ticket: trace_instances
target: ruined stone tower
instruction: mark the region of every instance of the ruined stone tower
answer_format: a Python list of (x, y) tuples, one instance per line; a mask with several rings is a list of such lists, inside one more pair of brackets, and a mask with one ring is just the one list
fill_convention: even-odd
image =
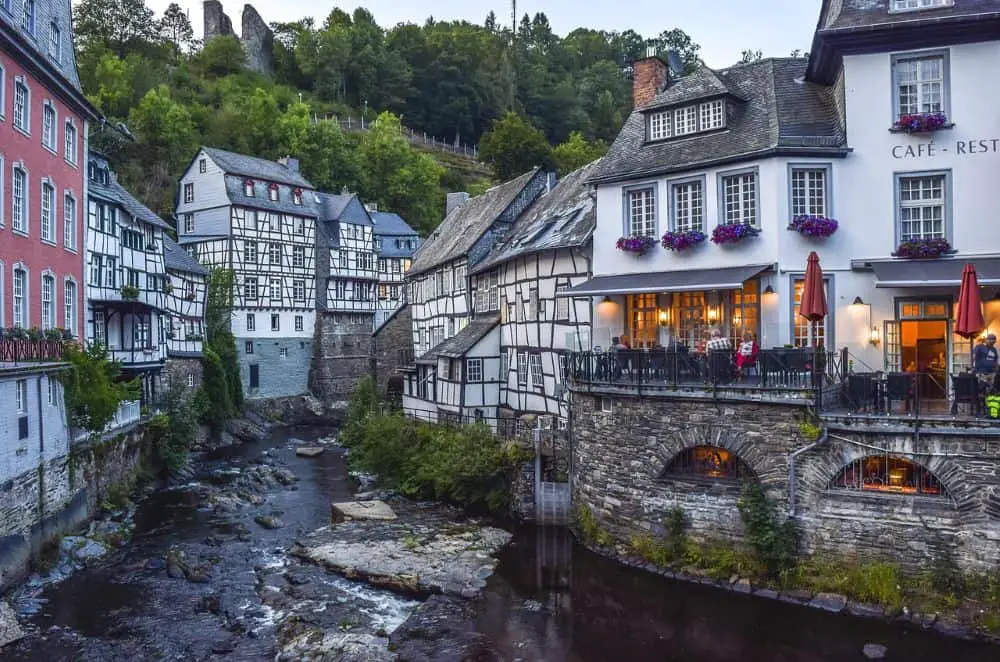
[(248, 4), (244, 6), (242, 17), (242, 34), (238, 35), (234, 32), (231, 20), (225, 12), (219, 0), (205, 0), (203, 4), (204, 18), (204, 39), (206, 43), (213, 38), (220, 36), (234, 36), (240, 39), (246, 53), (246, 67), (251, 70), (269, 75), (274, 73), (273, 32), (252, 5)]

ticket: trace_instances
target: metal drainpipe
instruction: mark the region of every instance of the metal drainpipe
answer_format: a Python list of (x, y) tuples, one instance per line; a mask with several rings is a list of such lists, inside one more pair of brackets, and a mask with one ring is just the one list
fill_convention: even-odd
[(789, 485), (789, 517), (795, 517), (796, 513), (796, 480), (795, 461), (798, 456), (813, 449), (826, 442), (829, 438), (828, 429), (824, 427), (819, 438), (815, 441), (803, 447), (792, 452), (789, 457), (789, 475), (788, 479)]

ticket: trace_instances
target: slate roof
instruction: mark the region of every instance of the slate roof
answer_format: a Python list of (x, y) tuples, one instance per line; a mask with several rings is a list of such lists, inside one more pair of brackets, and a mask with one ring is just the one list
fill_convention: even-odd
[(653, 100), (642, 107), (644, 111), (656, 108), (725, 95), (731, 95), (737, 98), (742, 98), (741, 94), (715, 72), (700, 62), (696, 69), (691, 73), (679, 79), (665, 90), (656, 95)]
[(953, 6), (891, 12), (891, 0), (825, 0), (821, 12), (819, 30), (837, 30), (870, 29), (874, 27), (905, 23), (947, 22), (956, 19), (981, 18), (985, 15), (1000, 15), (1000, 7), (995, 0), (956, 0)]
[(244, 187), (245, 175), (237, 175), (227, 174), (224, 178), (228, 198), (235, 205), (269, 211), (279, 212), (293, 215), (316, 218), (318, 214), (318, 204), (316, 200), (316, 194), (311, 190), (303, 190), (302, 195), (302, 205), (297, 205), (292, 202), (292, 189), (279, 187), (277, 201), (272, 201), (269, 196), (268, 187), (265, 180), (255, 179), (254, 196), (247, 196)]
[(468, 352), (492, 330), (499, 324), (499, 317), (491, 317), (471, 320), (468, 325), (456, 334), (435, 346), (417, 360), (417, 362), (428, 363), (440, 356), (451, 358), (462, 358)]
[(109, 184), (105, 185), (99, 182), (88, 180), (88, 193), (118, 205), (138, 220), (163, 229), (173, 229), (170, 225), (164, 221), (155, 213), (139, 201), (117, 181), (116, 174), (112, 171), (106, 158), (98, 153), (92, 152), (88, 154), (88, 165), (92, 162), (99, 167), (109, 169)]
[(336, 221), (365, 226), (373, 226), (372, 217), (356, 194), (339, 194), (319, 193), (320, 203), (320, 219), (326, 222)]
[(165, 234), (163, 238), (165, 268), (169, 271), (179, 271), (207, 276), (209, 271), (172, 239)]
[[(380, 248), (378, 253), (379, 257), (388, 258), (411, 257), (420, 244), (419, 234), (409, 226), (398, 214), (391, 212), (374, 212), (370, 214), (375, 222), (374, 233), (381, 241)], [(414, 248), (396, 247), (396, 239), (405, 239), (415, 242)]]
[(638, 109), (632, 112), (615, 141), (589, 180), (594, 183), (617, 181), (691, 170), (710, 166), (759, 158), (780, 153), (844, 155), (847, 151), (845, 136), (839, 121), (832, 88), (803, 81), (807, 60), (799, 58), (771, 58), (715, 72), (717, 78), (746, 102), (733, 102), (734, 110), (730, 112), (725, 130), (646, 144), (646, 125), (644, 113)]
[[(34, 0), (35, 15), (33, 32), (22, 27), (24, 0), (0, 0), (0, 44), (6, 40), (2, 37), (16, 38), (18, 50), (24, 49), (34, 65), (42, 67), (55, 75), (83, 100), (82, 90), (76, 64), (72, 24), (71, 0)], [(59, 27), (61, 40), (59, 59), (48, 53), (50, 30), (52, 23)], [(19, 59), (16, 53), (10, 53), (15, 59)], [(83, 99), (89, 109), (93, 108)]]
[(275, 161), (236, 153), (220, 149), (202, 146), (201, 150), (227, 174), (263, 180), (269, 182), (283, 183), (290, 186), (313, 190), (314, 186), (299, 173)]
[(601, 163), (599, 159), (567, 175), (551, 190), (543, 194), (516, 222), (504, 242), (493, 250), (471, 273), (482, 272), (500, 263), (522, 256), (548, 250), (581, 246), (590, 239), (596, 223), (596, 203), (588, 179)]
[(491, 188), (484, 193), (469, 200), (451, 212), (421, 245), (414, 255), (414, 260), (407, 275), (415, 275), (465, 255), (527, 185), (538, 171), (537, 167), (519, 177)]

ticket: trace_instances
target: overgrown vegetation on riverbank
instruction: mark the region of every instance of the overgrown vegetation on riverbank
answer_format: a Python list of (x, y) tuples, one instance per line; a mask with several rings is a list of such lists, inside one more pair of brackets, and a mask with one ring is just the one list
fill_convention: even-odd
[(733, 582), (736, 577), (776, 591), (806, 591), (811, 594), (835, 593), (860, 603), (877, 606), (890, 618), (900, 614), (929, 616), (939, 614), (956, 623), (995, 635), (1000, 633), (1000, 569), (985, 573), (963, 573), (948, 554), (939, 553), (925, 571), (907, 574), (897, 563), (864, 558), (838, 558), (802, 555), (799, 551), (800, 534), (793, 520), (781, 517), (776, 505), (756, 482), (747, 482), (742, 489), (739, 506), (745, 532), (745, 542), (735, 544), (730, 540), (694, 540), (688, 534), (688, 519), (682, 508), (676, 507), (667, 512), (662, 523), (662, 534), (645, 533), (633, 536), (627, 541), (616, 540), (587, 507), (579, 505), (575, 511), (575, 529), (584, 540), (601, 548), (613, 549), (657, 567), (691, 577), (707, 577), (723, 582)]
[(411, 498), (440, 500), (459, 504), (471, 510), (505, 514), (509, 506), (511, 481), (518, 464), (526, 458), (517, 446), (498, 440), (486, 424), (452, 426), (411, 420), (398, 412), (388, 411), (378, 394), (374, 380), (366, 378), (352, 394), (345, 424), (339, 437), (340, 442), (350, 450), (351, 468), (376, 475), (380, 484)]

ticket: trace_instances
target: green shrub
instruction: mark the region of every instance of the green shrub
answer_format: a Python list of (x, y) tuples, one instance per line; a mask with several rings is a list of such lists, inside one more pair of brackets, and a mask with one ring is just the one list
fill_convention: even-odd
[(351, 394), (349, 399), (345, 422), (338, 436), (338, 441), (347, 448), (353, 448), (363, 443), (366, 423), (370, 415), (379, 411), (382, 403), (375, 380), (370, 376), (365, 376)]
[(897, 612), (903, 607), (903, 598), (899, 568), (896, 564), (877, 562), (857, 565), (851, 569), (849, 576), (848, 593), (860, 600), (881, 605), (893, 612)]
[(226, 372), (219, 355), (209, 347), (204, 347), (202, 361), (203, 375), (201, 388), (204, 392), (203, 400), (210, 404), (203, 412), (201, 422), (209, 426), (213, 433), (219, 433), (235, 411), (230, 387)]
[(760, 484), (755, 481), (748, 481), (744, 484), (738, 503), (740, 514), (744, 525), (746, 540), (759, 562), (763, 566), (768, 577), (775, 578), (792, 570), (796, 566), (800, 534), (793, 520), (779, 518), (776, 505), (768, 498)]
[(574, 510), (574, 521), (578, 531), (583, 538), (596, 544), (603, 547), (608, 546), (612, 543), (612, 539), (609, 533), (602, 528), (589, 508), (582, 504), (578, 504)]

